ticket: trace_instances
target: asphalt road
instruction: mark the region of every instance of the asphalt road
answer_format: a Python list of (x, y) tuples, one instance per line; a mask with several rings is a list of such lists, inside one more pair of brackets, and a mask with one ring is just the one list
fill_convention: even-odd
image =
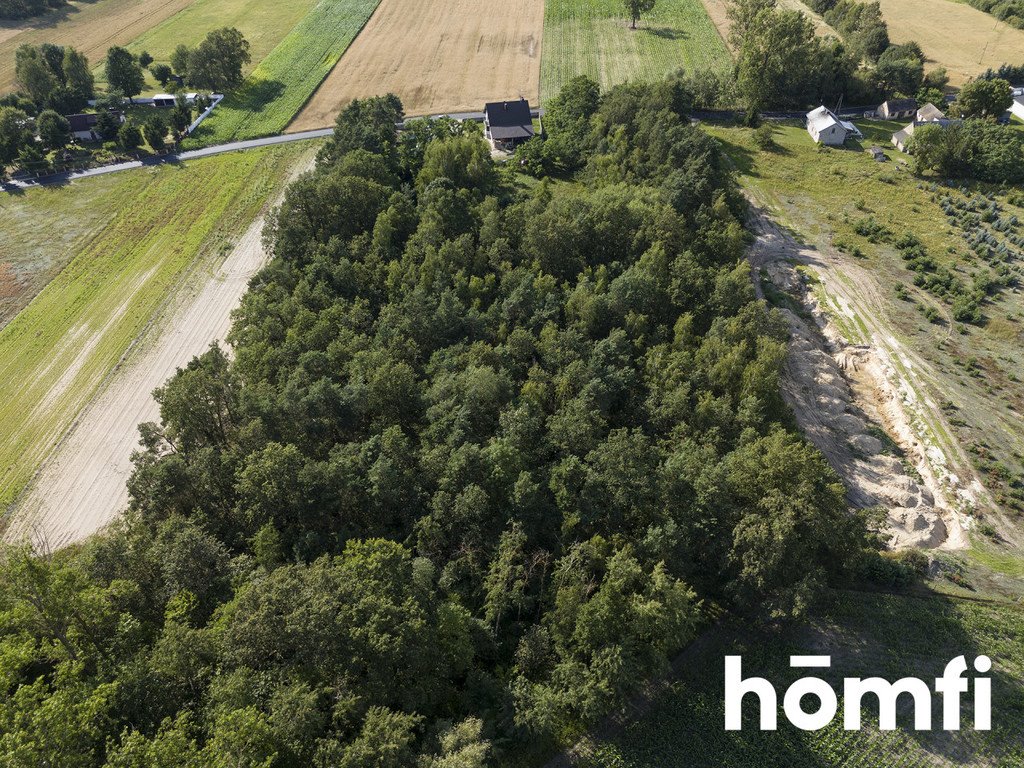
[[(172, 164), (219, 154), (306, 140), (327, 137), (333, 133), (333, 128), (325, 128), (249, 140), (232, 142), (145, 159), (96, 167), (78, 171), (58, 173), (27, 179), (11, 179), (0, 182), (0, 189), (12, 193), (38, 186), (62, 184), (79, 179), (145, 167), (166, 164)], [(483, 112), (467, 112), (431, 116), (432, 120), (444, 116), (459, 120), (469, 120), (482, 122), (484, 118)], [(543, 116), (543, 110), (532, 110), (533, 117)]]
[(150, 166), (176, 163), (231, 152), (329, 136), (333, 131), (332, 127), (296, 133), (228, 143), (140, 160), (102, 166), (71, 172), (53, 174), (30, 179), (14, 179), (0, 183), (5, 191), (12, 192), (37, 186), (62, 184), (79, 179)]

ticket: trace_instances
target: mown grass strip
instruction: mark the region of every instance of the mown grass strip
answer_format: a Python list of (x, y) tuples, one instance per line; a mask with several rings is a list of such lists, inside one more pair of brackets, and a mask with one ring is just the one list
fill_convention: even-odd
[[(54, 279), (0, 333), (0, 512), (13, 502), (37, 467), (168, 297), (200, 259), (216, 260), (233, 238), (253, 220), (304, 148), (280, 147), (203, 159), (184, 166), (134, 172), (150, 176), (148, 182), (132, 188), (119, 210)], [(83, 183), (77, 192), (87, 196), (89, 186)]]
[(229, 95), (186, 143), (188, 147), (259, 137), (281, 132), (307, 101), (334, 66), (376, 8), (379, 0), (321, 0), (254, 70), (239, 89)]
[(629, 80), (657, 80), (676, 68), (723, 70), (731, 65), (731, 56), (700, 0), (679, 0), (658, 3), (636, 30), (630, 30), (623, 4), (618, 0), (546, 0), (541, 69), (541, 101), (552, 98), (567, 80), (581, 74), (590, 76), (605, 88)]

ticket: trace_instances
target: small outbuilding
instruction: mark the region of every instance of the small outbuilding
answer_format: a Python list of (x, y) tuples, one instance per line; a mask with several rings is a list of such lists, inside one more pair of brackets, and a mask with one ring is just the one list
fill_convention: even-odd
[(534, 133), (531, 110), (528, 102), (524, 97), (517, 100), (490, 102), (484, 106), (484, 122), (485, 136), (495, 150), (512, 150), (519, 144), (533, 137)]
[(913, 117), (918, 109), (918, 105), (915, 99), (908, 98), (904, 99), (894, 99), (888, 100), (879, 106), (877, 110), (877, 116), (882, 119), (900, 119)]
[(872, 157), (876, 162), (883, 162), (887, 159), (882, 148), (876, 145), (872, 145), (874, 146), (869, 147), (867, 151)]

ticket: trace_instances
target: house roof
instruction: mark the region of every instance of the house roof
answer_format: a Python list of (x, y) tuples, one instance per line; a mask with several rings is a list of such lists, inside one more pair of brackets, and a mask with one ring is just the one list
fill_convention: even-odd
[(912, 134), (913, 123), (905, 128), (895, 132), (892, 138), (895, 143), (905, 143), (910, 137)]
[(77, 114), (65, 116), (72, 132), (88, 131), (95, 125), (98, 118), (98, 114), (89, 113), (87, 114)]
[(882, 106), (889, 112), (893, 112), (913, 110), (917, 108), (917, 103), (915, 99), (909, 98), (903, 99), (893, 99), (885, 101)]
[(834, 125), (841, 125), (841, 123), (835, 115), (823, 105), (807, 113), (807, 120), (808, 128), (813, 128), (818, 132), (825, 130)]
[(484, 113), (491, 136), (495, 139), (502, 140), (533, 137), (534, 133), (529, 103), (523, 98), (517, 100), (490, 102), (485, 105)]
[(917, 117), (919, 121), (930, 121), (945, 118), (945, 114), (933, 104), (929, 102), (923, 106), (918, 110)]

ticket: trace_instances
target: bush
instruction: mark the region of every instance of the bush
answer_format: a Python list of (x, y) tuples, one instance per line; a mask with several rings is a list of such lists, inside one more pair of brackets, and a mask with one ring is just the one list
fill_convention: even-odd
[(776, 145), (774, 139), (774, 126), (769, 122), (764, 122), (754, 130), (753, 135), (756, 146), (763, 151), (767, 151), (773, 149)]

